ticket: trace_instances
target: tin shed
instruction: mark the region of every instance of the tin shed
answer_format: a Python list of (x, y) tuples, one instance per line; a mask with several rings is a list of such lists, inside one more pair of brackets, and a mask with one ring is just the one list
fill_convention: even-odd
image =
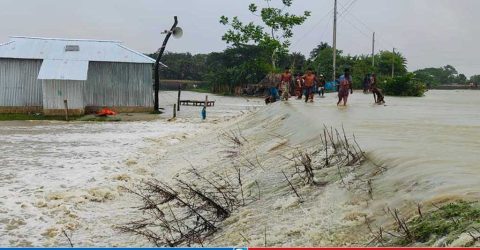
[(47, 115), (56, 115), (64, 113), (64, 100), (68, 102), (69, 113), (78, 115), (95, 111), (102, 107), (109, 107), (119, 112), (137, 112), (150, 111), (153, 106), (152, 75), (152, 65), (155, 61), (149, 57), (128, 48), (117, 41), (23, 37), (11, 37), (10, 41), (4, 44), (0, 44), (0, 112), (9, 113), (42, 112)]

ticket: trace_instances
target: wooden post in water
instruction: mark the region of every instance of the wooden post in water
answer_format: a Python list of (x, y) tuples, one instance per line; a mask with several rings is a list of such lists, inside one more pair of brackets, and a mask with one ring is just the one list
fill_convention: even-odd
[(206, 95), (204, 107), (206, 108), (208, 104), (208, 95)]
[(176, 117), (177, 113), (176, 115), (177, 109), (177, 104), (174, 104), (173, 107), (173, 118), (177, 118)]
[(68, 102), (66, 98), (64, 101), (65, 116), (66, 121), (69, 121), (68, 112)]
[(177, 106), (177, 111), (180, 111), (180, 106), (181, 90), (181, 85), (180, 83), (178, 87), (178, 91)]

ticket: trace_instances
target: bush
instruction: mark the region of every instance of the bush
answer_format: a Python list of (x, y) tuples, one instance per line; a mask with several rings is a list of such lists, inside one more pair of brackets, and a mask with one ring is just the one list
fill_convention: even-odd
[(397, 77), (386, 80), (382, 83), (380, 85), (386, 95), (397, 96), (410, 96), (419, 97), (424, 96), (424, 93), (428, 90), (425, 84), (417, 79), (416, 79), (414, 74), (408, 74), (406, 75)]

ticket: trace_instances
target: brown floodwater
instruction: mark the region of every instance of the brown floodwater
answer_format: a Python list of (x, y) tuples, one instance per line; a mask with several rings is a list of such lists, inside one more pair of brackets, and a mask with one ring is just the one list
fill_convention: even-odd
[[(306, 103), (296, 100), (274, 104), (264, 108), (260, 99), (233, 98), (210, 95), (210, 100), (217, 100), (217, 106), (208, 110), (208, 122), (200, 121), (200, 107), (183, 107), (176, 122), (168, 122), (164, 119), (146, 122), (114, 123), (10, 122), (0, 123), (0, 246), (68, 246), (57, 230), (65, 225), (74, 228), (76, 241), (85, 246), (130, 246), (139, 240), (116, 234), (111, 228), (119, 219), (128, 219), (133, 208), (130, 200), (123, 198), (117, 187), (127, 180), (154, 176), (171, 175), (189, 164), (169, 160), (187, 159), (198, 164), (209, 161), (214, 165), (219, 158), (209, 145), (217, 141), (203, 136), (212, 136), (224, 129), (239, 129), (245, 131), (245, 135), (259, 138), (257, 153), (275, 168), (275, 155), (266, 156), (267, 152), (261, 151), (269, 145), (261, 139), (273, 140), (265, 134), (280, 134), (291, 146), (300, 145), (311, 147), (318, 145), (324, 126), (339, 128), (343, 125), (347, 134), (354, 134), (359, 144), (372, 160), (387, 167), (388, 171), (374, 181), (375, 201), (369, 210), (380, 211), (382, 206), (401, 207), (407, 204), (434, 202), (457, 198), (480, 199), (480, 91), (430, 91), (422, 98), (386, 97), (386, 105), (374, 105), (372, 96), (356, 93), (351, 96), (347, 107), (337, 107), (335, 94), (329, 94), (324, 98), (316, 98), (315, 103)], [(314, 218), (319, 217), (319, 225), (310, 225), (308, 221), (297, 222), (299, 230), (315, 232), (337, 223), (333, 215), (313, 204), (310, 213), (316, 213)], [(341, 199), (338, 190), (331, 190), (316, 198), (331, 204), (330, 210), (336, 210), (343, 204), (332, 204)], [(270, 204), (265, 204), (265, 211), (257, 210), (251, 213), (265, 218), (253, 217), (249, 223), (269, 223)], [(277, 222), (279, 245), (288, 236), (282, 236), (281, 224), (292, 230), (296, 227), (285, 212), (284, 220)], [(202, 151), (182, 148), (183, 140), (190, 140), (190, 145), (198, 142), (206, 148)], [(161, 100), (165, 103), (175, 103), (176, 92), (165, 92)], [(221, 125), (230, 118), (251, 112), (236, 123)], [(204, 99), (204, 94), (184, 92), (184, 98)], [(172, 105), (168, 105), (162, 118), (170, 118)], [(301, 244), (301, 239), (289, 242), (293, 245)], [(265, 130), (270, 122), (276, 125), (269, 130)], [(220, 238), (215, 243), (231, 242)], [(163, 154), (172, 147), (167, 157)], [(262, 232), (257, 232), (261, 242)]]

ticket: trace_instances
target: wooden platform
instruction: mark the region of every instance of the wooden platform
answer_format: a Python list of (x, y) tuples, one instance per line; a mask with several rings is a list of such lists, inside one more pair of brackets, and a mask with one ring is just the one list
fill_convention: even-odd
[[(205, 105), (205, 101), (189, 100), (180, 100), (180, 105), (187, 106), (203, 106)], [(215, 101), (207, 101), (207, 107), (210, 107), (215, 106)]]

